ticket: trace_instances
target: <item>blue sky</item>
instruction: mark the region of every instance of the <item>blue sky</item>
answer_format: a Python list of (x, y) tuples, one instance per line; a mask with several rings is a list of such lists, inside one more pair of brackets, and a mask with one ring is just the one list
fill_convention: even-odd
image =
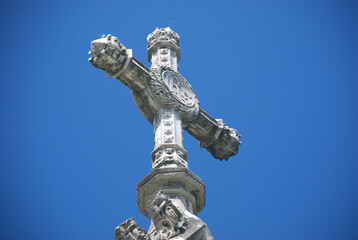
[(203, 109), (216, 118), (223, 118), (228, 125), (237, 129), (242, 135), (243, 144), (238, 155), (225, 162), (216, 161), (190, 134), (184, 133), (184, 145), (187, 150), (190, 169), (205, 181), (207, 188), (206, 207), (199, 215), (208, 225), (215, 239), (276, 240), (358, 239), (358, 152), (357, 148), (358, 96), (358, 25), (357, 4), (352, 1), (166, 1), (14, 1), (1, 3), (0, 23), (2, 34), (1, 40), (0, 77), (0, 202), (1, 210), (0, 239), (11, 240), (114, 239), (114, 227), (133, 216), (141, 226), (147, 229), (150, 221), (140, 213), (136, 205), (136, 184), (150, 172), (153, 143), (152, 127), (140, 113), (134, 103), (129, 89), (117, 80), (109, 79), (102, 71), (91, 66), (87, 59), (91, 41), (109, 33), (118, 37), (127, 48), (133, 49), (134, 56), (149, 67), (147, 59), (146, 38), (156, 27), (170, 27), (181, 36), (181, 58), (179, 71), (191, 84), (198, 95)]

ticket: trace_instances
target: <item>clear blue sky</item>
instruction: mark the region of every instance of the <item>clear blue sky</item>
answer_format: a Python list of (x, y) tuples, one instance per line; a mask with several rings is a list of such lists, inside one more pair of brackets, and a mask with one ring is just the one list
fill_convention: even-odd
[(149, 220), (140, 213), (136, 205), (136, 184), (150, 172), (153, 143), (152, 127), (139, 112), (131, 96), (130, 90), (117, 80), (109, 79), (102, 71), (91, 66), (87, 59), (91, 41), (109, 33), (118, 37), (127, 48), (133, 49), (134, 56), (148, 66), (147, 58), (146, 37), (157, 27), (170, 27), (181, 36), (181, 54), (180, 71), (196, 90), (203, 109), (216, 118), (223, 118), (228, 125), (237, 128), (242, 135), (243, 144), (238, 155), (225, 162), (216, 161), (191, 135), (184, 134), (190, 169), (205, 181), (207, 188), (207, 205), (199, 215), (208, 225), (215, 239), (268, 240), (311, 240), (358, 239), (358, 113), (358, 8), (355, 1), (168, 1), (9, 1), (0, 5), (1, 46), (0, 71), (0, 205), (1, 214), (0, 239), (9, 240), (25, 239), (29, 240), (114, 239), (114, 227), (133, 216), (143, 228), (148, 228)]

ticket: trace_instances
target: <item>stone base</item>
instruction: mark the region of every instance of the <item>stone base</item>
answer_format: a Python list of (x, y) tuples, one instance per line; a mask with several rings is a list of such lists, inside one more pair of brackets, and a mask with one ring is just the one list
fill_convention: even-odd
[(145, 177), (142, 181), (137, 184), (137, 202), (139, 210), (150, 219), (150, 213), (149, 208), (156, 195), (160, 191), (166, 195), (174, 198), (178, 197), (183, 198), (185, 206), (188, 211), (196, 215), (204, 208), (206, 199), (205, 198), (205, 185), (203, 181), (187, 168), (163, 168), (153, 169), (151, 173)]

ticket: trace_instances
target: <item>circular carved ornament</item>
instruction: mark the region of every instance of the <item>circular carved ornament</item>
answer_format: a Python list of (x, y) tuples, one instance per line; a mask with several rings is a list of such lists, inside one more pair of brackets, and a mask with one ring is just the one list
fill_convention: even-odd
[(190, 121), (198, 115), (200, 106), (198, 98), (196, 94), (190, 85), (183, 76), (176, 72), (166, 67), (162, 67), (155, 72), (155, 76), (152, 80), (151, 85), (153, 91), (159, 98), (161, 108), (175, 108), (175, 110), (179, 112), (184, 119)]
[(173, 71), (167, 70), (166, 70), (162, 72), (162, 79), (164, 83), (168, 88), (171, 93), (172, 93), (175, 99), (183, 105), (190, 108), (195, 106), (198, 102), (198, 99), (196, 94), (193, 90), (189, 84), (182, 76), (177, 73)]

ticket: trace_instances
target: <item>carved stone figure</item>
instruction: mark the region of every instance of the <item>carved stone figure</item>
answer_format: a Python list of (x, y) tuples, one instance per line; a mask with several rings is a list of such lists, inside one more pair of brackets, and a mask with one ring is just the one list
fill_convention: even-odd
[(104, 70), (111, 77), (119, 80), (132, 90), (134, 101), (143, 115), (154, 127), (154, 139), (155, 145), (152, 154), (152, 172), (137, 184), (137, 203), (140, 211), (152, 220), (148, 233), (137, 225), (133, 218), (129, 219), (117, 227), (115, 231), (116, 240), (162, 240), (166, 239), (179, 240), (212, 240), (213, 238), (206, 224), (196, 216), (205, 206), (205, 183), (188, 169), (187, 153), (183, 146), (182, 129), (186, 131), (200, 141), (200, 146), (206, 148), (215, 158), (227, 160), (238, 152), (241, 137), (236, 130), (225, 125), (222, 119), (215, 119), (201, 109), (197, 94), (185, 78), (178, 71), (178, 63), (180, 59), (179, 35), (168, 27), (163, 29), (158, 28), (147, 37), (148, 59), (152, 64), (150, 69), (133, 57), (131, 49), (127, 49), (119, 42), (118, 38), (108, 35), (92, 42), (89, 61), (96, 67)]
[(210, 240), (214, 240), (208, 228), (204, 222), (197, 217), (186, 210), (186, 209), (177, 198), (171, 199), (160, 191), (156, 195), (151, 205), (151, 214), (152, 225), (149, 231), (149, 234), (152, 240), (177, 239), (187, 239)]
[(184, 233), (188, 226), (187, 222), (184, 220), (182, 215), (178, 209), (173, 204), (162, 192), (159, 192), (154, 200), (151, 205), (151, 219), (155, 227), (155, 231), (152, 235), (152, 239), (159, 240), (169, 239), (174, 237), (182, 233)]
[(118, 226), (115, 230), (115, 240), (150, 240), (150, 238), (146, 231), (142, 228), (138, 227), (138, 225), (134, 219), (135, 218), (130, 218)]

